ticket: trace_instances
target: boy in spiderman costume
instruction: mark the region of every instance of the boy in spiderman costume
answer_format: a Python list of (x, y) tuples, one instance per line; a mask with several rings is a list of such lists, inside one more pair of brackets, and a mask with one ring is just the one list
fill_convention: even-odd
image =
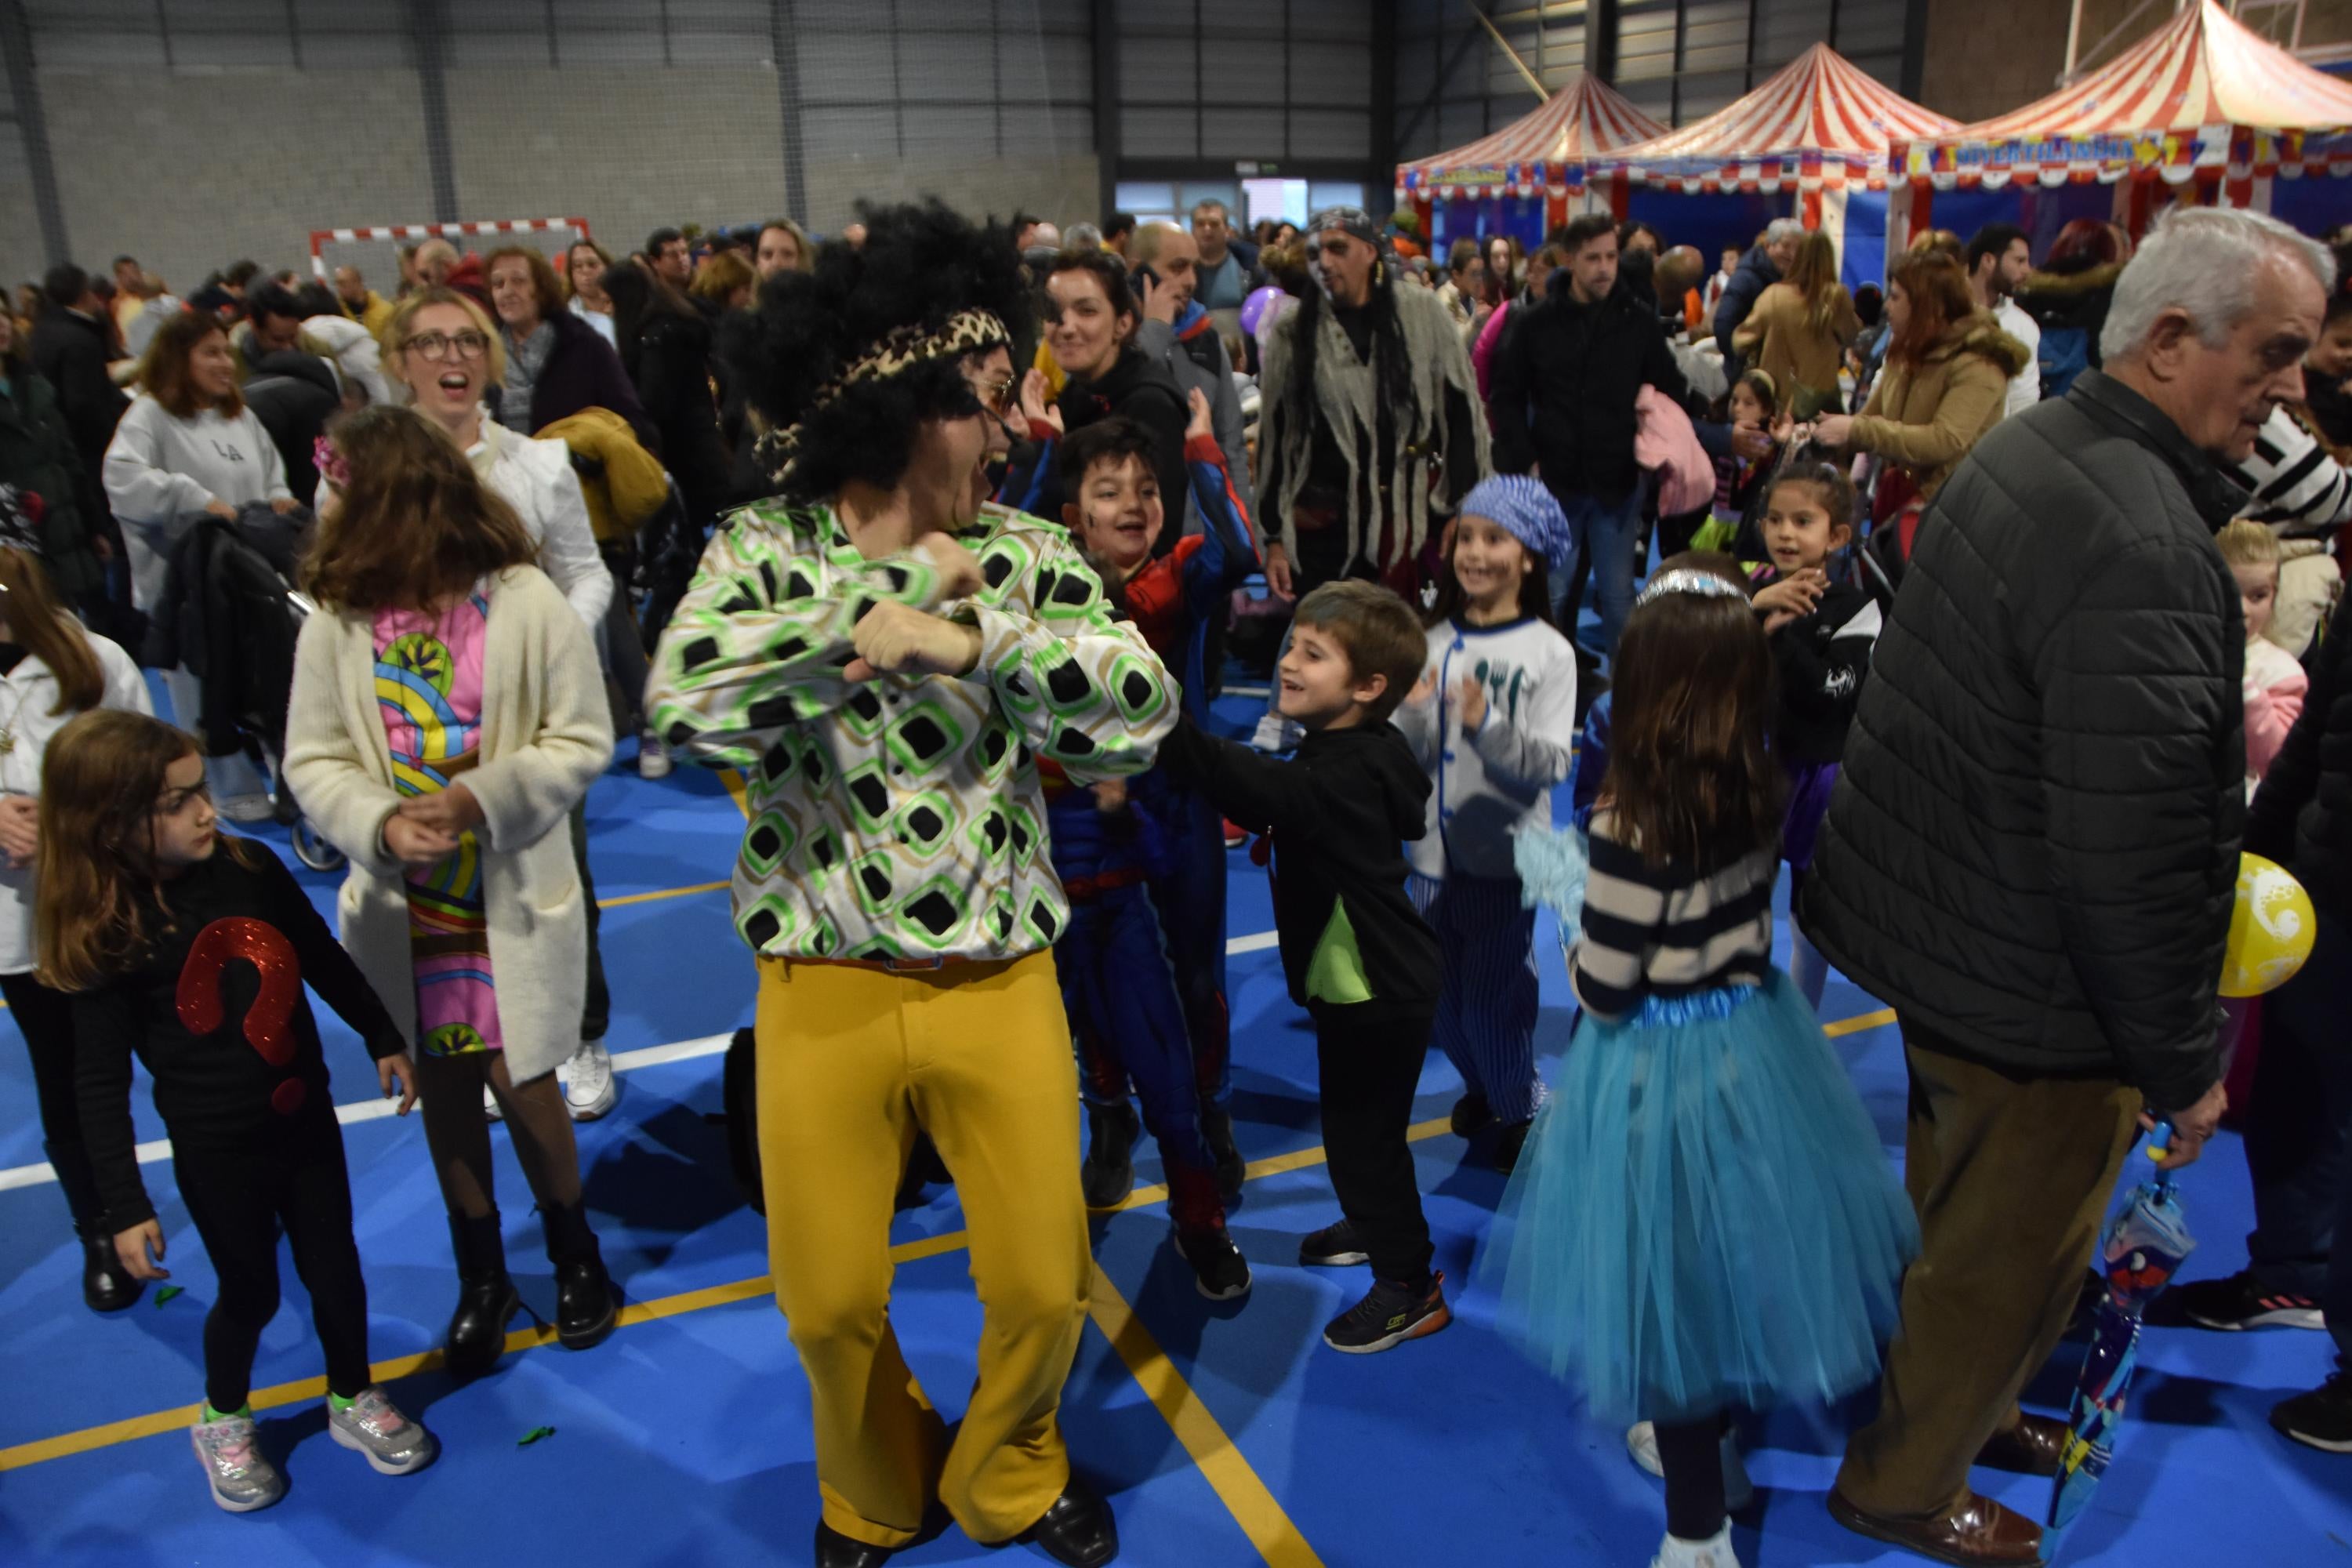
[[(1225, 864), (1221, 818), (1205, 800), (1155, 769), (1133, 779), (1083, 790), (1045, 773), (1054, 863), (1070, 898), (1073, 918), (1055, 952), (1080, 1058), (1090, 1136), (1082, 1184), (1091, 1207), (1115, 1207), (1132, 1188), (1131, 1146), (1141, 1126), (1128, 1096), (1131, 1080), (1166, 1164), (1178, 1247), (1213, 1300), (1238, 1296), (1249, 1287), (1246, 1267), (1223, 1234), (1223, 1205), (1238, 1194), (1243, 1171), (1223, 1100), (1228, 1033), (1223, 988)], [(1205, 720), (1208, 616), (1259, 565), (1247, 519), (1213, 435), (1208, 400), (1194, 393), (1184, 457), (1205, 526), (1156, 559), (1151, 552), (1168, 514), (1153, 467), (1150, 433), (1123, 419), (1104, 420), (1055, 442), (1066, 492), (1065, 521), (1139, 629), (1182, 685), (1187, 710)]]

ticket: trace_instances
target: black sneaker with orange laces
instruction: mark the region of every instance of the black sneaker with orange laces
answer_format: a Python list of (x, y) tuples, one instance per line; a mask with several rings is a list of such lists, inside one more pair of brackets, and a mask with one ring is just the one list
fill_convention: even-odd
[(1329, 1347), (1346, 1353), (1360, 1354), (1381, 1352), (1406, 1341), (1432, 1335), (1451, 1323), (1451, 1314), (1442, 1292), (1444, 1274), (1434, 1272), (1419, 1287), (1376, 1279), (1370, 1290), (1356, 1305), (1327, 1325), (1323, 1338)]
[(2263, 1289), (2248, 1270), (2226, 1278), (2197, 1281), (2174, 1288), (2170, 1307), (2197, 1326), (2228, 1332), (2264, 1327), (2285, 1327), (2316, 1330), (2326, 1327), (2319, 1302), (2309, 1295)]

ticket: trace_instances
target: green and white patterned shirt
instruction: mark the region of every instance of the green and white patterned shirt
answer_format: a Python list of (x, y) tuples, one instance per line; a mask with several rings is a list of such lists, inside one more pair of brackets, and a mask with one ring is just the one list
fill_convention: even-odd
[[(868, 561), (851, 543), (831, 508), (767, 500), (742, 509), (711, 539), (693, 584), (660, 639), (647, 699), (656, 732), (701, 763), (743, 770), (750, 818), (732, 882), (734, 923), (755, 952), (773, 957), (1012, 959), (1052, 945), (1066, 924), (1067, 904), (1048, 857), (1046, 818), (1034, 756), (1049, 757), (1080, 782), (1144, 771), (1180, 711), (1175, 684), (1138, 631), (1114, 618), (1097, 579), (1060, 526), (993, 506), (961, 541), (980, 561), (986, 585), (964, 601), (940, 605), (939, 573), (919, 552)], [(968, 676), (844, 680), (856, 621), (882, 598), (948, 615), (978, 628), (982, 651)]]

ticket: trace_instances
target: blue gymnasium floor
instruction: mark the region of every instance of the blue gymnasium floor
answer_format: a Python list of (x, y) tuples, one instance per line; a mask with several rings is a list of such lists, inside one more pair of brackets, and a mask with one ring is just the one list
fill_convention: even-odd
[[(803, 1382), (765, 1285), (762, 1225), (737, 1203), (724, 1168), (719, 1045), (749, 1015), (753, 973), (729, 927), (721, 890), (741, 821), (717, 775), (688, 768), (649, 784), (623, 763), (597, 784), (589, 802), (623, 1090), (614, 1114), (579, 1130), (591, 1208), (632, 1313), (602, 1348), (512, 1350), (495, 1373), (466, 1387), (415, 1363), (435, 1344), (453, 1297), (447, 1237), (417, 1122), (372, 1116), (345, 1126), (379, 1367), (446, 1447), (433, 1469), (383, 1479), (325, 1437), (316, 1345), (293, 1272), (254, 1374), (265, 1442), (290, 1479), (289, 1498), (266, 1513), (229, 1517), (209, 1503), (180, 1429), (201, 1390), (201, 1328), (213, 1281), (163, 1162), (146, 1166), (184, 1295), (100, 1321), (79, 1304), (77, 1258), (59, 1194), (45, 1176), (28, 1066), (11, 1038), (0, 1052), (0, 1563), (804, 1563), (818, 1506)], [(1237, 1126), (1253, 1173), (1233, 1230), (1255, 1268), (1255, 1290), (1237, 1306), (1204, 1303), (1164, 1241), (1165, 1206), (1150, 1202), (1099, 1222), (1097, 1302), (1063, 1406), (1074, 1454), (1118, 1507), (1127, 1565), (1158, 1568), (1221, 1564), (1645, 1564), (1664, 1527), (1659, 1488), (1490, 1331), (1487, 1300), (1464, 1286), (1502, 1182), (1444, 1128), (1459, 1080), (1435, 1051), (1423, 1079), (1416, 1153), (1458, 1321), (1444, 1333), (1374, 1358), (1338, 1356), (1317, 1337), (1365, 1277), (1297, 1268), (1297, 1240), (1336, 1214), (1317, 1148), (1312, 1037), (1285, 997), (1264, 875), (1235, 853), (1230, 920)], [(2352, 1561), (2352, 1463), (2281, 1440), (2264, 1422), (2274, 1400), (2318, 1383), (2328, 1363), (2324, 1336), (2287, 1331), (2234, 1336), (2152, 1330), (2119, 1459), (2064, 1554), (2078, 1563)], [(1748, 1566), (1916, 1563), (1843, 1531), (1822, 1510), (1843, 1428), (1833, 1416), (1780, 1414), (1747, 1434), (1760, 1500), (1736, 1531)], [(917, 1373), (951, 1417), (971, 1378), (979, 1316), (958, 1247), (953, 1193), (933, 1188), (933, 1202), (898, 1219), (902, 1262), (892, 1316)], [(1872, 999), (1838, 982), (1823, 1007), (1894, 1157), (1898, 1156), (1905, 1084), (1898, 1042)], [(2183, 1181), (2205, 1276), (2236, 1268), (2252, 1210), (2240, 1144), (2226, 1135)], [(499, 1137), (511, 1260), (528, 1303), (551, 1311), (552, 1288), (521, 1176)], [(1562, 1047), (1570, 1024), (1566, 981), (1549, 919), (1538, 937), (1547, 1057)], [(909, 1566), (1046, 1561), (1032, 1552), (987, 1552), (953, 1531), (898, 1559)], [(321, 1009), (341, 1101), (367, 1101), (373, 1087), (355, 1041)], [(1985, 1490), (2039, 1517), (2049, 1483), (1979, 1471)], [(2063, 1405), (2072, 1365), (2035, 1385), (2042, 1408)], [(1219, 713), (1238, 732), (1259, 704), (1230, 695)], [(163, 1135), (142, 1087), (141, 1137)], [(324, 909), (334, 879), (301, 872)], [(1138, 1180), (1157, 1175), (1147, 1142)]]

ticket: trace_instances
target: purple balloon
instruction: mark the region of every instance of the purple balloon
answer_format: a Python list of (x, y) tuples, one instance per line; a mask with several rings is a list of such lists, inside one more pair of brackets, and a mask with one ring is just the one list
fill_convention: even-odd
[(1284, 297), (1284, 290), (1275, 285), (1259, 288), (1248, 295), (1241, 310), (1240, 321), (1244, 331), (1252, 336), (1255, 335), (1260, 323), (1275, 300)]

